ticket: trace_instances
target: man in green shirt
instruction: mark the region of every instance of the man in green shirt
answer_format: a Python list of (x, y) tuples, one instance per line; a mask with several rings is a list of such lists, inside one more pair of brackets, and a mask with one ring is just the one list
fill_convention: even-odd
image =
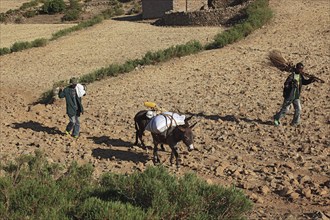
[(75, 139), (79, 137), (80, 127), (80, 114), (83, 114), (83, 110), (82, 101), (81, 97), (78, 97), (77, 93), (76, 88), (78, 82), (77, 78), (71, 78), (70, 81), (70, 85), (63, 90), (61, 88), (59, 91), (59, 98), (65, 98), (66, 102), (66, 112), (69, 118), (69, 122), (67, 126), (66, 125), (66, 129), (65, 133), (69, 135), (72, 129), (72, 135)]
[(288, 108), (292, 103), (293, 105), (295, 110), (293, 119), (291, 125), (298, 125), (300, 121), (301, 104), (300, 103), (300, 96), (302, 85), (307, 85), (315, 81), (315, 78), (311, 77), (312, 78), (306, 79), (304, 78), (303, 73), (304, 65), (301, 63), (297, 63), (293, 71), (287, 79), (284, 84), (284, 88), (283, 92), (284, 102), (283, 102), (281, 110), (274, 116), (274, 123), (276, 126), (280, 125), (280, 119), (285, 116), (288, 110)]

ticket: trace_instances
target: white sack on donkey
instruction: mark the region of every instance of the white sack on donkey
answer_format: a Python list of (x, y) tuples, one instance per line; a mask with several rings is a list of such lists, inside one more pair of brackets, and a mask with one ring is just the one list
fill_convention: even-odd
[(164, 112), (152, 118), (150, 122), (147, 124), (146, 129), (147, 130), (153, 133), (159, 134), (165, 132), (168, 128), (177, 126), (178, 125), (184, 125), (185, 123), (185, 115), (180, 115), (176, 113), (170, 112)]

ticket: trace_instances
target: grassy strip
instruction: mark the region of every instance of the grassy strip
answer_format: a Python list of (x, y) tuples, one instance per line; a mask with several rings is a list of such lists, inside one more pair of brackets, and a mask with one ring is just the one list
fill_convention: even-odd
[(0, 178), (0, 219), (112, 219), (222, 219), (243, 219), (245, 214), (251, 210), (253, 205), (251, 201), (244, 195), (242, 191), (234, 187), (224, 187), (217, 185), (208, 185), (205, 180), (200, 179), (194, 174), (186, 174), (182, 177), (171, 176), (164, 167), (149, 167), (143, 172), (135, 172), (129, 175), (106, 173), (98, 180), (92, 179), (93, 167), (89, 164), (80, 166), (72, 162), (64, 174), (60, 164), (48, 163), (41, 151), (36, 151), (34, 155), (25, 155), (18, 157), (15, 161), (8, 164), (0, 164), (0, 170), (2, 174)]
[[(184, 56), (199, 52), (203, 50), (207, 50), (221, 48), (227, 45), (235, 42), (245, 37), (257, 29), (261, 27), (272, 18), (273, 14), (268, 4), (268, 0), (256, 0), (248, 6), (246, 10), (248, 17), (243, 23), (237, 24), (222, 33), (216, 35), (213, 42), (204, 46), (203, 47), (199, 41), (192, 41), (182, 45), (172, 46), (172, 47), (154, 52), (147, 52), (142, 59), (138, 59), (126, 61), (124, 64), (112, 64), (108, 67), (104, 67), (93, 72), (80, 77), (79, 81), (82, 83), (91, 83), (95, 81), (100, 80), (108, 76), (115, 76), (121, 73), (125, 73), (134, 70), (137, 66), (157, 64), (157, 63), (164, 62), (172, 58)], [(53, 90), (50, 90), (42, 94), (39, 103), (50, 103), (53, 99)], [(59, 86), (66, 86), (68, 82), (62, 81), (53, 84), (53, 89)]]
[(272, 11), (269, 7), (268, 3), (269, 4), (268, 0), (256, 0), (247, 7), (246, 12), (248, 17), (243, 23), (237, 24), (225, 31), (216, 35), (213, 42), (205, 46), (206, 51), (207, 50), (221, 48), (229, 44), (231, 44), (242, 39), (247, 36), (255, 30), (262, 27), (265, 24), (271, 19), (273, 15)]
[[(129, 60), (122, 64), (112, 64), (107, 67), (101, 68), (95, 71), (84, 75), (79, 78), (79, 82), (88, 84), (93, 82), (98, 81), (106, 77), (113, 76), (117, 76), (118, 74), (127, 73), (132, 71), (139, 66), (149, 65), (153, 65), (159, 63), (167, 61), (175, 57), (180, 57), (199, 52), (199, 51), (203, 50), (203, 46), (197, 41), (191, 41), (185, 44), (173, 46), (164, 50), (160, 50), (155, 52), (147, 52), (142, 59)], [(63, 87), (68, 85), (67, 81), (62, 80), (62, 81), (57, 82), (53, 85), (53, 89), (49, 90), (42, 94), (41, 98), (40, 98), (39, 102), (44, 104), (52, 102), (54, 97), (53, 90), (58, 87)]]
[(26, 41), (20, 42), (16, 42), (9, 48), (3, 47), (5, 48), (0, 48), (0, 56), (5, 55), (11, 53), (20, 51), (35, 47), (40, 47), (45, 46), (47, 45), (49, 41), (57, 40), (59, 38), (67, 35), (73, 32), (81, 30), (97, 24), (102, 22), (104, 19), (108, 19), (112, 17), (120, 15), (124, 13), (123, 9), (119, 6), (115, 6), (114, 8), (105, 10), (102, 14), (94, 17), (86, 21), (81, 22), (78, 24), (74, 26), (69, 28), (63, 29), (52, 34), (52, 37), (49, 39), (43, 39), (45, 38), (35, 40), (30, 42)]

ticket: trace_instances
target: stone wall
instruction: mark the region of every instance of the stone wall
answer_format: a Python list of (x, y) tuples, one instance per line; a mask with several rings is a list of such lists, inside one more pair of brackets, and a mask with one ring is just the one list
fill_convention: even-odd
[(237, 5), (242, 4), (248, 0), (209, 0), (209, 4), (213, 5), (212, 6), (212, 8), (218, 8), (231, 7)]
[(199, 10), (205, 5), (207, 5), (207, 0), (173, 0), (173, 11), (195, 11)]
[(233, 19), (239, 17), (243, 17), (245, 14), (243, 9), (247, 6), (249, 2), (231, 7), (208, 10), (203, 10), (191, 12), (176, 12), (166, 13), (160, 20), (155, 23), (159, 25), (172, 26), (216, 26), (225, 25), (229, 23)]
[(190, 11), (194, 11), (199, 10), (205, 5), (207, 5), (207, 0), (142, 0), (142, 3), (143, 19), (159, 18), (165, 15), (166, 12), (171, 11), (180, 11), (182, 12), (187, 10)]

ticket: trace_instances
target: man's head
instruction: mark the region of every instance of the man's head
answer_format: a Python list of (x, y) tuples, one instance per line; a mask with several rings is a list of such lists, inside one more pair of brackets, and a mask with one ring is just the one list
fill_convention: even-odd
[(296, 64), (295, 68), (297, 73), (302, 73), (304, 68), (304, 65), (300, 62)]
[(76, 86), (77, 82), (78, 84), (78, 79), (74, 77), (72, 78), (71, 78), (69, 82), (71, 86)]

